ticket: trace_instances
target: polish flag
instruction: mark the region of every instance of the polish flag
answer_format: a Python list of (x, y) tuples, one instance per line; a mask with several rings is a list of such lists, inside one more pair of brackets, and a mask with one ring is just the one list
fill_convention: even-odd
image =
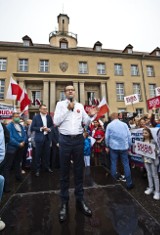
[(7, 92), (6, 99), (15, 100), (19, 101), (23, 92), (22, 88), (21, 88), (15, 80), (11, 77), (10, 80), (9, 86)]
[(96, 119), (98, 119), (104, 115), (105, 113), (109, 112), (109, 107), (107, 103), (105, 98), (103, 96), (103, 98), (99, 104), (98, 106), (99, 110), (97, 114)]
[(25, 90), (23, 88), (22, 96), (21, 94), (20, 101), (20, 108), (21, 112), (23, 112), (27, 110), (28, 110), (28, 105), (30, 105), (31, 101), (28, 97), (28, 96)]

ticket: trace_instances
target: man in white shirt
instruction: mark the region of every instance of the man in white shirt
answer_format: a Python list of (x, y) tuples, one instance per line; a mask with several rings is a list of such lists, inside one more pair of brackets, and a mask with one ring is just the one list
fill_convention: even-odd
[[(76, 205), (78, 209), (80, 209), (85, 215), (89, 216), (93, 215), (91, 211), (85, 203), (83, 196), (84, 192), (83, 187), (83, 169), (84, 165), (83, 148), (84, 139), (83, 138), (83, 124), (88, 125), (90, 124), (91, 120), (90, 116), (86, 113), (82, 104), (78, 103), (75, 99), (75, 90), (72, 85), (68, 85), (65, 89), (66, 100), (58, 102), (55, 110), (54, 119), (54, 124), (59, 127), (60, 136), (59, 139), (60, 161), (61, 179), (61, 195), (60, 193), (62, 203), (59, 214), (59, 219), (61, 223), (67, 219), (68, 204), (69, 198), (69, 179), (70, 161), (72, 155), (73, 164), (74, 168), (75, 188)], [(97, 109), (93, 108), (90, 112), (91, 117), (97, 113)]]

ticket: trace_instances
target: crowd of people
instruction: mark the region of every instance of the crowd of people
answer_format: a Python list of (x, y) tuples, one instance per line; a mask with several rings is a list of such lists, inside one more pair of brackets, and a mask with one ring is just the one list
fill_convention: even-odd
[[(48, 113), (47, 106), (42, 103), (39, 108), (39, 113), (34, 116), (33, 119), (23, 120), (20, 116), (20, 112), (14, 112), (11, 120), (8, 124), (6, 120), (0, 124), (0, 197), (1, 200), (3, 192), (9, 192), (13, 189), (10, 180), (10, 175), (11, 169), (14, 169), (16, 181), (23, 181), (23, 175), (27, 169), (30, 169), (36, 177), (40, 177), (42, 171), (52, 174), (55, 168), (60, 169), (60, 178), (61, 186), (60, 191), (61, 205), (59, 213), (59, 219), (61, 223), (67, 219), (69, 196), (69, 174), (70, 166), (73, 162), (74, 175), (75, 179), (75, 187), (76, 207), (82, 211), (86, 216), (92, 216), (92, 212), (86, 203), (84, 198), (83, 181), (83, 172), (84, 168), (90, 168), (90, 166), (104, 166), (114, 179), (118, 181), (121, 180), (126, 182), (126, 188), (129, 190), (134, 187), (131, 174), (131, 166), (128, 154), (128, 151), (131, 146), (131, 130), (138, 128), (143, 128), (143, 141), (155, 145), (156, 157), (152, 159), (146, 156), (142, 156), (144, 163), (144, 168), (147, 175), (148, 183), (148, 187), (144, 193), (148, 195), (153, 193), (153, 199), (160, 200), (159, 185), (159, 177), (158, 172), (160, 151), (160, 147), (154, 140), (150, 128), (160, 127), (160, 123), (155, 120), (155, 108), (152, 113), (141, 117), (136, 113), (129, 114), (125, 113), (113, 113), (109, 116), (107, 121), (102, 118), (97, 120), (96, 115), (98, 111), (97, 107), (92, 108), (87, 115), (82, 104), (75, 101), (75, 90), (72, 85), (65, 87), (66, 100), (58, 102), (55, 111), (53, 119)], [(0, 230), (4, 229), (5, 225), (0, 219)]]

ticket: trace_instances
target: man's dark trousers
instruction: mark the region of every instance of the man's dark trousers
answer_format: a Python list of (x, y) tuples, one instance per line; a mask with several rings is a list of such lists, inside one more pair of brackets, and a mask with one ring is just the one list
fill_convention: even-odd
[(69, 199), (69, 180), (70, 168), (71, 160), (73, 160), (74, 177), (75, 185), (75, 192), (76, 200), (80, 201), (83, 200), (83, 196), (84, 192), (83, 187), (83, 170), (84, 164), (83, 147), (84, 139), (82, 134), (75, 136), (64, 135), (60, 134), (59, 142), (60, 146), (60, 163), (61, 179), (60, 177), (61, 183), (61, 192), (60, 196), (61, 196), (62, 203), (67, 203)]

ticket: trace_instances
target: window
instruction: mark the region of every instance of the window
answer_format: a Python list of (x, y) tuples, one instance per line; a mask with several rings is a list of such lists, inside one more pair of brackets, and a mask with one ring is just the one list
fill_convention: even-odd
[(5, 85), (5, 79), (0, 79), (0, 99), (4, 99), (4, 95)]
[(7, 59), (5, 58), (0, 58), (0, 71), (6, 71)]
[(128, 54), (132, 54), (133, 52), (134, 51), (130, 48), (128, 48)]
[(69, 48), (68, 47), (68, 41), (64, 38), (63, 38), (59, 41), (60, 45), (60, 48), (65, 49)]
[(138, 113), (138, 116), (141, 117), (142, 117), (144, 112), (142, 108), (136, 108), (136, 113)]
[(97, 52), (98, 51), (101, 51), (102, 49), (102, 47), (98, 45), (97, 44), (95, 48)]
[(138, 76), (139, 75), (138, 66), (136, 65), (131, 65), (131, 76)]
[(154, 75), (154, 70), (153, 66), (147, 66), (147, 76), (149, 77), (153, 77)]
[(96, 92), (87, 92), (87, 105), (94, 105), (95, 93)]
[(97, 74), (106, 74), (105, 63), (97, 63)]
[(59, 100), (61, 101), (66, 99), (65, 92), (64, 91), (60, 91), (60, 99)]
[(32, 104), (36, 106), (39, 106), (41, 102), (41, 98), (42, 96), (41, 91), (31, 91), (31, 94), (32, 98), (31, 96), (32, 102)]
[(84, 74), (88, 73), (88, 69), (87, 62), (79, 62), (79, 72), (80, 74)]
[(28, 40), (24, 40), (23, 45), (28, 47), (29, 45), (30, 47), (30, 41)]
[(117, 101), (124, 101), (124, 84), (122, 83), (118, 83), (117, 82), (116, 87)]
[(114, 67), (115, 75), (123, 75), (122, 64), (114, 64)]
[(141, 88), (139, 83), (134, 83), (133, 86), (133, 94), (137, 94), (140, 102), (142, 100), (141, 93)]
[(47, 60), (40, 60), (40, 64), (39, 71), (42, 72), (48, 72), (49, 70), (49, 61)]
[(23, 71), (24, 72), (28, 71), (28, 59), (19, 59), (18, 67), (18, 71)]
[(60, 48), (64, 49), (68, 48), (68, 43), (64, 42), (60, 42)]
[(156, 89), (156, 84), (149, 84), (149, 94), (150, 98), (157, 96), (156, 95), (155, 87)]

